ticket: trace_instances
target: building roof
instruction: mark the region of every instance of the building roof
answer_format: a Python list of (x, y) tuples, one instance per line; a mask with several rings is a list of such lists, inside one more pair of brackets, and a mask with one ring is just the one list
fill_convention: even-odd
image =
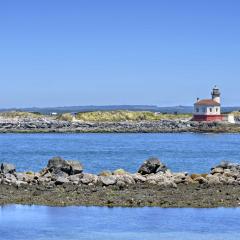
[(217, 102), (211, 99), (201, 99), (203, 100), (200, 100), (194, 104), (197, 105), (201, 105), (208, 106), (206, 105), (215, 106), (220, 106), (220, 103)]

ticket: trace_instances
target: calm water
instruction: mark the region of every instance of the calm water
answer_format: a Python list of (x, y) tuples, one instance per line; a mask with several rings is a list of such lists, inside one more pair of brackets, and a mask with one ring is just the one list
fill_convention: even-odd
[(204, 240), (208, 239), (215, 240), (240, 240), (240, 229), (239, 225), (240, 219), (240, 209), (172, 209), (150, 208), (135, 208), (137, 209), (122, 208), (72, 207), (66, 207), (62, 208), (54, 207), (24, 206), (13, 205), (0, 208), (0, 238), (4, 240), (67, 240), (65, 239), (74, 240), (143, 240), (194, 240)]
[[(7, 240), (63, 240), (67, 239), (76, 240), (153, 240), (193, 240), (240, 240), (240, 209), (172, 209), (150, 208), (113, 208), (83, 207), (68, 207), (62, 208), (54, 207), (26, 206), (13, 205), (0, 207), (0, 239)], [(39, 170), (45, 166), (49, 158), (59, 155), (67, 159), (76, 159), (82, 161), (85, 167), (86, 171), (97, 172), (107, 169), (113, 170), (119, 168), (123, 168), (133, 173), (145, 159), (151, 156), (157, 156), (171, 168), (176, 171), (203, 172), (209, 171), (210, 167), (218, 163), (222, 160), (228, 160), (234, 162), (240, 162), (239, 148), (240, 144), (240, 135), (228, 134), (106, 134), (0, 134), (0, 160), (16, 164), (19, 170)]]
[(128, 171), (135, 172), (141, 163), (147, 158), (151, 156), (155, 156), (160, 158), (164, 162), (174, 171), (205, 172), (210, 170), (208, 169), (223, 160), (228, 160), (234, 162), (240, 162), (240, 135), (236, 134), (192, 134), (185, 134), (0, 134), (0, 162), (4, 161), (13, 163), (17, 166), (18, 170), (39, 170), (45, 166), (50, 158), (54, 156), (61, 156), (67, 159), (76, 159), (81, 161), (84, 165), (86, 171), (96, 173), (106, 169), (113, 170), (119, 168), (123, 168)]

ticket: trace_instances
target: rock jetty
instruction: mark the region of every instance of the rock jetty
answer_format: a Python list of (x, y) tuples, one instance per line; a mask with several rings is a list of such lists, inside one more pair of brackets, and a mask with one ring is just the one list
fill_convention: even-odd
[(170, 120), (148, 121), (132, 121), (110, 122), (100, 122), (66, 121), (58, 120), (50, 118), (33, 118), (35, 119), (28, 118), (18, 119), (4, 118), (0, 118), (0, 133), (13, 133), (24, 132), (28, 133), (41, 132), (75, 132), (84, 133), (93, 132), (98, 133), (96, 132), (106, 133), (110, 132), (117, 133), (141, 133), (162, 132), (166, 133), (185, 132), (240, 132), (240, 124), (232, 124), (217, 122), (196, 122), (185, 120)]
[(14, 165), (7, 163), (0, 164), (0, 204), (20, 203), (23, 204), (40, 204), (57, 206), (74, 205), (122, 206), (129, 206), (133, 207), (140, 206), (182, 207), (215, 207), (222, 206), (233, 207), (240, 206), (240, 165), (224, 162), (211, 169), (209, 173), (199, 174), (190, 174), (183, 172), (177, 173), (171, 172), (171, 170), (157, 158), (150, 158), (144, 162), (136, 173), (129, 173), (122, 169), (118, 169), (114, 171), (105, 171), (98, 174), (85, 173), (83, 166), (79, 161), (65, 160), (60, 157), (54, 157), (48, 161), (47, 167), (38, 172), (17, 172)]

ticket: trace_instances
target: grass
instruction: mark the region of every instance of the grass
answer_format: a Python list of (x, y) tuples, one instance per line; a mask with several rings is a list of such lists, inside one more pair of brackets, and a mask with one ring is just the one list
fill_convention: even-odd
[(40, 113), (23, 112), (19, 111), (11, 111), (9, 112), (0, 112), (0, 117), (7, 118), (38, 118), (42, 116)]
[[(156, 121), (164, 119), (172, 120), (181, 119), (187, 119), (191, 118), (192, 114), (169, 114), (157, 113), (146, 111), (131, 111), (122, 110), (118, 111), (101, 111), (85, 112), (77, 113), (75, 117), (70, 113), (64, 113), (53, 118), (55, 119), (65, 121), (70, 121), (76, 120), (90, 122), (110, 122), (133, 121)], [(36, 113), (16, 111), (12, 111), (10, 112), (1, 112), (0, 117), (4, 118), (21, 119), (27, 118), (36, 119), (43, 117), (51, 117), (39, 114), (41, 113)]]
[(239, 111), (236, 111), (229, 113), (232, 114), (236, 117), (240, 117), (240, 112)]
[(146, 111), (127, 111), (123, 110), (125, 111), (99, 111), (78, 113), (75, 118), (78, 120), (84, 121), (99, 122), (105, 122), (109, 121), (111, 122), (132, 121), (156, 121), (164, 119), (186, 119), (191, 117), (191, 114), (165, 114), (157, 113)]

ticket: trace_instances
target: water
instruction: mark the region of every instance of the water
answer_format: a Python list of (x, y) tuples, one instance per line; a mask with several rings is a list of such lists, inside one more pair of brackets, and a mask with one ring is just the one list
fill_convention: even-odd
[(89, 207), (68, 207), (60, 208), (56, 207), (26, 206), (13, 205), (0, 208), (0, 238), (4, 240), (26, 240), (30, 239), (39, 240), (63, 240), (67, 239), (76, 240), (140, 240), (171, 240), (203, 240), (207, 239), (216, 240), (240, 240), (240, 230), (239, 226), (240, 218), (240, 209), (172, 209), (150, 208), (111, 208)]
[[(89, 207), (66, 207), (62, 208), (56, 207), (10, 205), (0, 207), (0, 239), (7, 240), (26, 240), (30, 239), (39, 240), (63, 240), (67, 239), (76, 240), (155, 240), (193, 240), (203, 240), (207, 239), (216, 240), (240, 240), (240, 209), (226, 209), (222, 208), (214, 209), (172, 209), (150, 208), (111, 208)], [(151, 156), (156, 156), (160, 158), (174, 171), (204, 172), (209, 171), (210, 167), (218, 163), (222, 160), (228, 160), (232, 162), (240, 162), (239, 152), (240, 140), (240, 134), (192, 134), (185, 134), (0, 134), (0, 161), (13, 162), (21, 170), (33, 170), (38, 171), (46, 165), (49, 158), (59, 155), (67, 159), (79, 159), (84, 165), (87, 172), (99, 172), (105, 169), (113, 170), (119, 168), (123, 168), (134, 173), (140, 164), (147, 158)]]
[(0, 162), (9, 162), (14, 163), (19, 171), (33, 170), (37, 171), (46, 166), (48, 159), (54, 156), (61, 156), (67, 159), (76, 159), (81, 161), (84, 165), (85, 171), (90, 172), (97, 173), (103, 170), (114, 170), (119, 168), (123, 168), (128, 171), (135, 172), (144, 160), (151, 156), (159, 157), (170, 168), (175, 171), (202, 172), (208, 172), (210, 168), (223, 160), (228, 160), (232, 162), (240, 162), (239, 150), (240, 142), (240, 135), (236, 134), (193, 134), (189, 133), (183, 134), (160, 134), (155, 134), (0, 134)]

